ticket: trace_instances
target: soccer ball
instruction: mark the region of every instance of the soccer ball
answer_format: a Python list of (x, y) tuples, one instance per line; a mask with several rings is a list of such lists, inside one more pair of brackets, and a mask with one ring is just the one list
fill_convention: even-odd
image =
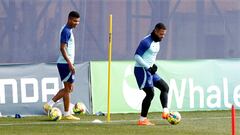
[(74, 106), (73, 108), (73, 112), (76, 114), (85, 114), (86, 112), (86, 108), (85, 104), (81, 102), (77, 102)]
[(170, 124), (175, 125), (179, 124), (179, 123), (181, 120), (181, 116), (179, 112), (175, 111), (176, 112), (170, 112), (168, 117), (167, 120)]
[(48, 111), (48, 116), (50, 120), (56, 121), (61, 120), (62, 116), (62, 112), (60, 111), (61, 110), (55, 107), (54, 107)]

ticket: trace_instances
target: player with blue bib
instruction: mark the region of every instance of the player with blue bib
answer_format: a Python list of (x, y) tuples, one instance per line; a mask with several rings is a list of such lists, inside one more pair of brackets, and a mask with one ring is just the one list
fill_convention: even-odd
[(156, 73), (157, 69), (157, 67), (155, 63), (156, 59), (156, 57), (160, 49), (160, 42), (164, 37), (166, 33), (166, 28), (164, 24), (162, 23), (158, 23), (155, 27), (151, 34), (145, 37), (140, 43), (135, 53), (134, 57), (136, 62), (134, 70), (135, 77), (138, 85), (139, 89), (145, 91), (146, 95), (142, 102), (141, 114), (140, 118), (138, 122), (138, 125), (154, 125), (154, 124), (150, 122), (147, 118), (148, 111), (151, 104), (151, 102), (154, 96), (154, 87), (157, 87), (161, 92), (160, 96), (160, 100), (163, 109), (162, 118), (165, 119), (168, 117), (169, 111), (167, 106), (168, 100), (168, 94), (169, 88), (167, 83)]
[(48, 103), (44, 104), (43, 108), (46, 112), (50, 110), (55, 103), (60, 99), (62, 98), (64, 103), (64, 110), (63, 114), (65, 119), (72, 120), (80, 120), (80, 118), (73, 116), (70, 110), (69, 111), (70, 101), (70, 94), (73, 90), (73, 86), (75, 71), (74, 65), (75, 49), (75, 45), (74, 36), (72, 30), (74, 28), (78, 25), (80, 21), (80, 17), (79, 13), (75, 11), (71, 11), (68, 16), (68, 19), (67, 24), (62, 27), (60, 31), (60, 53), (59, 57), (57, 61), (57, 66), (60, 76), (61, 80), (64, 84), (64, 88), (60, 90), (59, 91)]

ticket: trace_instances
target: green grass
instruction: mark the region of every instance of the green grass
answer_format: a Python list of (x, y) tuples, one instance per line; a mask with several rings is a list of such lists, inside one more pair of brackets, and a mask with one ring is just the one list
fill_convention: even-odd
[[(145, 134), (154, 135), (231, 135), (231, 111), (198, 111), (194, 112), (180, 112), (182, 116), (181, 124), (175, 125), (171, 125), (165, 120), (160, 119), (160, 113), (151, 113), (147, 116), (152, 122), (156, 124), (155, 126), (137, 126), (136, 123), (138, 118), (138, 114), (111, 114), (111, 122), (106, 122), (106, 116), (83, 115), (79, 116), (81, 119), (81, 121), (71, 121), (63, 120), (56, 122), (48, 120), (47, 116), (25, 117), (20, 119), (10, 118), (11, 117), (4, 118), (0, 118), (0, 135), (108, 135), (147, 135)], [(240, 111), (236, 111), (237, 117), (237, 135), (240, 135)], [(104, 122), (101, 124), (94, 124), (90, 122), (95, 119), (99, 119)]]

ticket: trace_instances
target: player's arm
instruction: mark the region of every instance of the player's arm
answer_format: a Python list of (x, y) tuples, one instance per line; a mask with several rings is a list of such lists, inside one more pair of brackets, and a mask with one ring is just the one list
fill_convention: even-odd
[(62, 54), (62, 55), (68, 64), (70, 70), (74, 75), (75, 73), (75, 69), (68, 56), (66, 48), (67, 48), (67, 44), (69, 40), (71, 35), (70, 31), (69, 31), (65, 29), (63, 29), (61, 33), (60, 46), (60, 50)]
[(146, 69), (147, 70), (152, 74), (156, 74), (155, 73), (157, 70), (157, 66), (155, 64), (151, 65), (150, 65), (144, 61), (142, 57), (146, 50), (150, 47), (148, 43), (146, 41), (142, 40), (139, 45), (139, 46), (136, 51), (135, 54), (134, 59), (135, 57), (136, 62)]
[(135, 58), (136, 62), (146, 69), (148, 69), (152, 66), (148, 64), (143, 60), (143, 58), (142, 57), (144, 53), (148, 50), (150, 46), (149, 45), (146, 41), (142, 40), (139, 44), (139, 45), (135, 53), (134, 60)]
[(138, 63), (152, 74), (156, 74), (155, 73), (157, 70), (157, 66), (154, 64), (151, 66), (146, 63), (142, 58), (140, 55), (136, 54), (135, 55), (134, 57), (137, 62)]
[(75, 69), (73, 65), (68, 57), (66, 49), (67, 45), (66, 43), (61, 43), (60, 48), (60, 52), (61, 50), (62, 55), (67, 62), (70, 70), (74, 75), (75, 73)]
[(136, 62), (146, 69), (149, 69), (150, 67), (151, 66), (147, 64), (140, 55), (136, 54), (135, 53), (134, 59), (135, 57)]

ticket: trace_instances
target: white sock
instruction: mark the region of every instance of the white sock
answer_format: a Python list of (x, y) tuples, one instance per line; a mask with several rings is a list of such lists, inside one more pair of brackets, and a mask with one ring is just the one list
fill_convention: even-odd
[(167, 108), (163, 108), (163, 112), (169, 113), (169, 109)]
[(48, 105), (52, 106), (51, 107), (56, 103), (52, 100), (51, 99), (48, 103)]
[(148, 118), (140, 116), (140, 120), (143, 121)]
[(70, 111), (65, 111), (64, 114), (64, 116), (68, 116), (71, 115)]

